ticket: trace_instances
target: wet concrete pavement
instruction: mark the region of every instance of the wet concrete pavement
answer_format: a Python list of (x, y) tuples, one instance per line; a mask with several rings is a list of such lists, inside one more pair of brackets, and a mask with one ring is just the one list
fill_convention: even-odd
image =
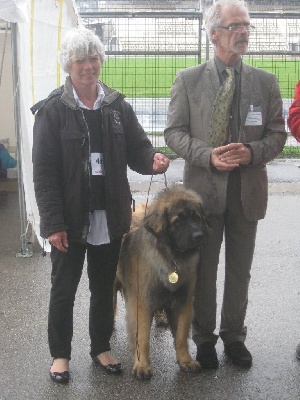
[[(88, 285), (85, 272), (79, 287), (75, 305), (73, 350), (71, 364), (71, 382), (65, 386), (54, 384), (49, 378), (50, 358), (47, 345), (47, 313), (50, 284), (50, 256), (42, 257), (39, 245), (34, 242), (34, 255), (30, 258), (15, 257), (20, 250), (20, 225), (17, 186), (16, 182), (0, 182), (0, 383), (0, 400), (44, 400), (60, 399), (64, 400), (125, 399), (148, 399), (259, 400), (300, 400), (300, 362), (295, 359), (295, 348), (300, 340), (299, 286), (300, 268), (300, 217), (299, 213), (300, 195), (300, 161), (277, 161), (268, 165), (270, 184), (269, 206), (266, 218), (259, 222), (256, 248), (253, 265), (246, 324), (248, 328), (247, 344), (253, 355), (252, 369), (244, 370), (234, 366), (225, 358), (221, 341), (217, 342), (217, 350), (221, 365), (217, 371), (203, 371), (197, 374), (183, 373), (176, 364), (173, 342), (169, 331), (153, 326), (151, 333), (151, 358), (153, 377), (151, 381), (141, 382), (134, 379), (131, 375), (132, 364), (127, 341), (123, 300), (119, 298), (119, 308), (112, 343), (113, 352), (124, 365), (123, 376), (109, 376), (92, 364), (89, 354), (88, 319)], [(145, 201), (149, 187), (150, 178), (129, 172), (129, 179), (136, 202)], [(182, 170), (182, 160), (174, 160), (167, 173), (167, 183), (181, 182)], [(164, 176), (155, 176), (150, 189), (150, 198), (164, 186)], [(218, 304), (221, 304), (224, 269), (222, 252), (218, 283)], [(190, 353), (195, 356), (196, 346), (190, 341)]]

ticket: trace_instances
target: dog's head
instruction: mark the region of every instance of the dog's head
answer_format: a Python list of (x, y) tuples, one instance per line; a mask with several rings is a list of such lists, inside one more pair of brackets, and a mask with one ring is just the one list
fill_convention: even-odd
[(147, 214), (144, 219), (144, 226), (155, 235), (161, 244), (166, 243), (174, 252), (181, 253), (199, 248), (203, 236), (207, 234), (209, 229), (204, 211), (203, 212), (201, 197), (193, 191), (180, 188), (167, 189), (159, 193), (152, 204)]

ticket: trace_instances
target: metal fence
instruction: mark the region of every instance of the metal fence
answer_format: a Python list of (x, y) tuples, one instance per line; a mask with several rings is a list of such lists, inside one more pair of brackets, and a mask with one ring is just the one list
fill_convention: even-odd
[[(101, 79), (109, 85), (121, 91), (132, 105), (140, 121), (155, 147), (162, 148), (167, 151), (163, 136), (170, 90), (176, 74), (181, 69), (198, 64), (213, 56), (213, 49), (207, 38), (203, 24), (203, 13), (195, 11), (115, 12), (81, 12), (80, 14), (85, 24), (95, 31), (105, 45), (107, 58), (102, 71)], [(245, 62), (273, 73), (278, 77), (284, 102), (285, 119), (294, 94), (295, 85), (300, 78), (300, 13), (290, 12), (271, 13), (251, 12), (251, 22), (256, 28), (250, 37), (249, 52), (243, 58)], [(289, 135), (284, 152), (286, 156), (300, 155), (300, 145)]]

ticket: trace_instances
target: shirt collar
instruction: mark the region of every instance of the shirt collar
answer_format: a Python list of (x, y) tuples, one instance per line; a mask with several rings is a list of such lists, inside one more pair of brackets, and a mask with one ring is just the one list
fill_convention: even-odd
[[(93, 109), (94, 110), (99, 109), (104, 98), (105, 94), (103, 89), (99, 82), (97, 82), (97, 98), (94, 104)], [(74, 87), (73, 88), (73, 93), (76, 103), (80, 108), (89, 109), (84, 103), (82, 103), (78, 96)]]
[[(220, 76), (227, 67), (228, 67), (221, 59), (216, 56), (215, 55), (214, 60), (219, 74)], [(241, 57), (237, 62), (237, 63), (232, 66), (235, 70), (236, 73), (240, 74), (242, 62), (242, 61)]]

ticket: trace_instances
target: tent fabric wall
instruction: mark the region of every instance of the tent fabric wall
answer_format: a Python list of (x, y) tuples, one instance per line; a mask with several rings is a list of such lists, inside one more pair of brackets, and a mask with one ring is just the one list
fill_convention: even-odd
[(0, 17), (7, 21), (14, 23), (25, 22), (29, 20), (28, 18), (27, 9), (27, 0), (0, 0)]
[[(32, 144), (32, 130), (34, 122), (34, 117), (30, 111), (30, 107), (38, 101), (48, 96), (51, 91), (64, 83), (65, 76), (58, 63), (58, 53), (62, 39), (67, 30), (81, 23), (74, 0), (9, 0), (11, 7), (11, 15), (15, 16), (19, 10), (20, 2), (26, 3), (26, 13), (21, 22), (16, 23), (15, 45), (17, 50), (16, 60), (12, 61), (17, 69), (17, 82), (13, 82), (16, 89), (15, 95), (18, 95), (19, 115), (14, 117), (19, 119), (19, 132), (15, 133), (19, 140), (17, 144), (18, 156), (21, 163), (21, 169), (27, 215), (23, 217), (32, 225), (41, 245), (43, 241), (39, 235), (39, 216), (34, 194), (31, 154)], [(8, 0), (0, 0), (0, 16), (5, 16), (1, 7)], [(10, 22), (8, 18), (10, 14), (6, 13), (6, 18)]]
[[(0, 55), (2, 66), (2, 71), (0, 87), (0, 141), (8, 139), (9, 145), (9, 150), (15, 157), (16, 143), (15, 133), (14, 116), (13, 89), (12, 72), (11, 40), (11, 33), (9, 28), (6, 32), (6, 27), (5, 28), (0, 31)], [(6, 24), (1, 26), (6, 26)]]

